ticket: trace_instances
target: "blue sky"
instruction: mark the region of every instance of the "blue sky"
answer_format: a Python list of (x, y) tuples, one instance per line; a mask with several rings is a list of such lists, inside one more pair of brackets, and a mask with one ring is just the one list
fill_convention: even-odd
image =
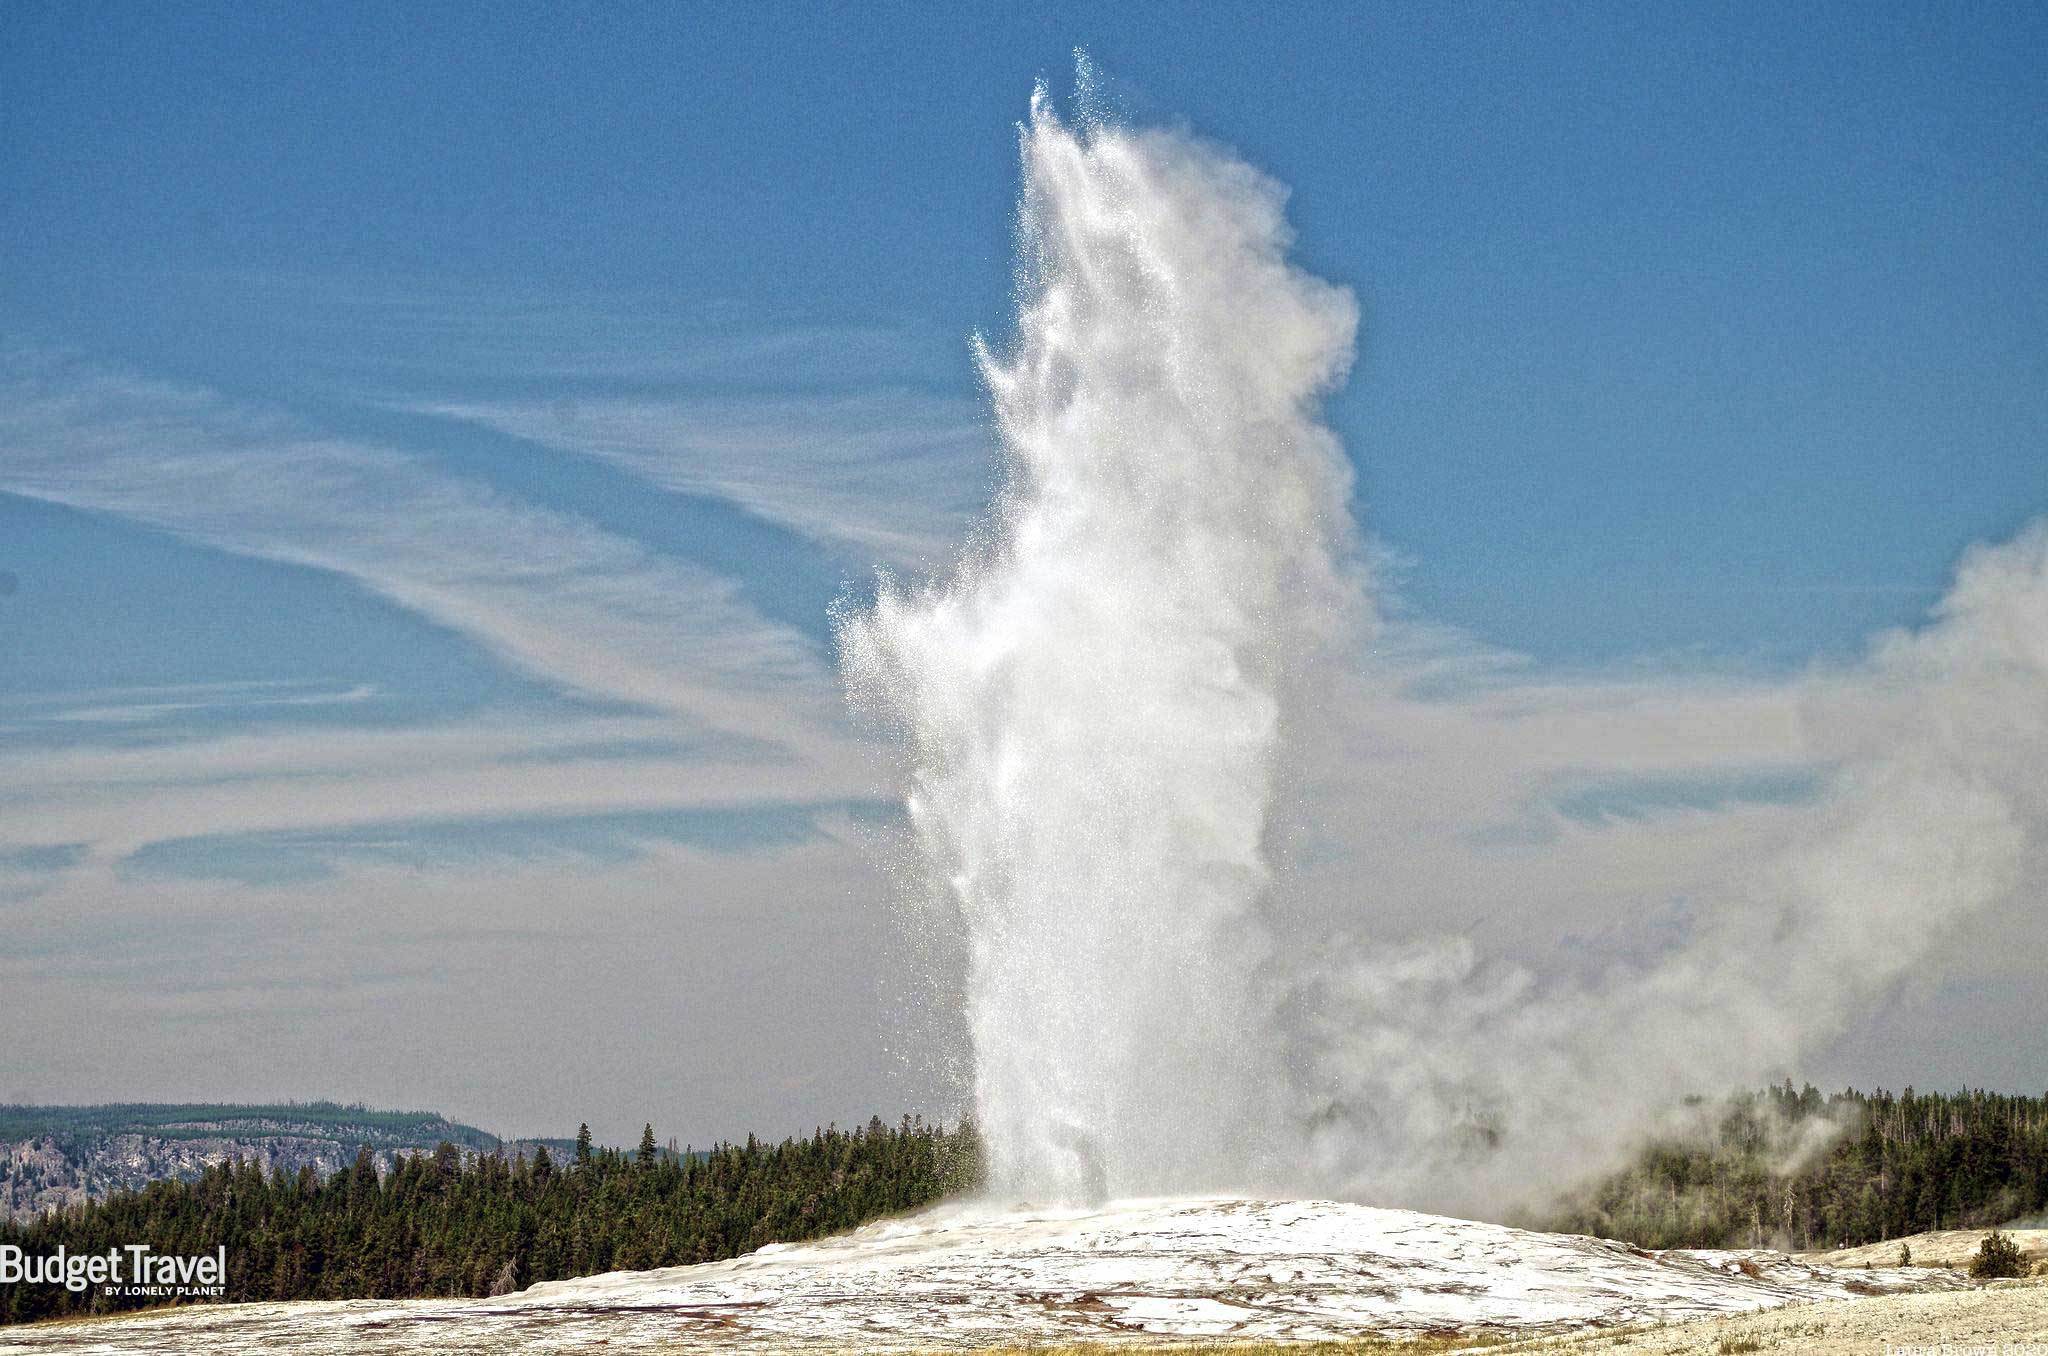
[[(375, 302), (424, 283), (488, 307), (509, 294), (586, 303), (594, 336), (612, 307), (656, 317), (664, 347), (815, 326), (885, 327), (904, 348), (884, 364), (829, 350), (782, 371), (706, 369), (674, 383), (698, 391), (888, 384), (973, 399), (962, 336), (1005, 321), (1017, 90), (1086, 43), (1134, 113), (1186, 120), (1291, 184), (1305, 261), (1363, 293), (1365, 357), (1335, 416), (1360, 457), (1367, 521), (1408, 564), (1404, 591), (1423, 612), (1563, 662), (1680, 648), (1784, 660), (1914, 615), (1964, 542), (2010, 531), (2048, 491), (2035, 437), (2044, 419), (2042, 266), (2029, 224), (2043, 193), (2044, 23), (2031, 7), (1974, 10), (1967, 23), (1905, 9), (1690, 9), (1649, 20), (1628, 10), (1360, 12), (1302, 6), (1246, 24), (1139, 8), (984, 17), (906, 10), (787, 29), (742, 6), (464, 14), (403, 7), (195, 7), (175, 13), (24, 6), (9, 15), (4, 305), (17, 340), (74, 345), (134, 367), (356, 423), (352, 385), (416, 378), (451, 355)], [(406, 445), (438, 443), (445, 430), (393, 429)], [(478, 384), (517, 385), (476, 354)]]
[[(0, 12), (0, 562), (0, 754), (16, 761), (0, 810), (0, 907), (38, 947), (40, 998), (83, 1014), (112, 986), (145, 1018), (232, 1035), (292, 983), (246, 980), (291, 950), (289, 927), (390, 928), (336, 861), (424, 892), (471, 889), (451, 911), (484, 929), (490, 892), (595, 891), (591, 928), (654, 926), (658, 883), (607, 889), (622, 859), (706, 873), (704, 888), (807, 903), (792, 936), (867, 938), (787, 980), (819, 996), (801, 1018), (735, 977), (678, 1001), (674, 1022), (700, 1027), (716, 1005), (810, 1070), (766, 1100), (721, 1093), (694, 1131), (867, 1113), (874, 1062), (838, 1073), (849, 1040), (882, 1045), (873, 992), (848, 959), (884, 953), (883, 925), (848, 921), (847, 901), (885, 888), (855, 850), (878, 809), (870, 758), (835, 709), (827, 607), (944, 555), (994, 483), (966, 337), (1008, 327), (1018, 123), (1034, 78), (1069, 89), (1074, 47), (1089, 50), (1122, 117), (1192, 127), (1289, 184), (1302, 264), (1357, 291), (1365, 318), (1357, 370), (1329, 410), (1359, 469), (1359, 504), (1398, 617), (1519, 673), (1619, 679), (1682, 669), (1740, 685), (1853, 659), (1874, 631), (1915, 621), (1941, 596), (1959, 553), (2048, 511), (2048, 272), (2038, 217), (2048, 193), (2048, 19), (2037, 6), (1060, 6), (737, 6), (13, 5)], [(513, 1093), (511, 1077), (336, 1063), (341, 1087), (292, 1081), (296, 1061), (342, 1058), (318, 1043), (252, 1056), (189, 1094), (363, 1095), (558, 1130), (599, 1084)], [(1806, 765), (1755, 747), (1729, 768), (1658, 770), (1633, 793), (1596, 765), (1544, 770), (1561, 815), (1625, 827), (1651, 810), (1794, 800)], [(0, 1056), (0, 1098), (177, 1095), (77, 1042)], [(95, 952), (93, 938), (165, 910), (223, 968), (209, 987), (175, 993)], [(548, 1031), (623, 960), (583, 940)], [(262, 813), (221, 788), (268, 779), (335, 792)], [(47, 902), (90, 881), (128, 881), (93, 922)], [(411, 1021), (439, 1004), (432, 976), (376, 1000)], [(516, 1026), (517, 1006), (479, 997), (466, 1030)], [(186, 789), (143, 804), (93, 796), (110, 785)], [(503, 956), (461, 970), (481, 993)]]
[(334, 294), (362, 300), (427, 282), (489, 302), (509, 293), (643, 311), (699, 343), (806, 326), (886, 327), (907, 348), (886, 365), (826, 352), (817, 370), (704, 372), (695, 389), (894, 383), (972, 399), (962, 336), (1004, 325), (1015, 170), (1004, 150), (1030, 78), (1064, 78), (1072, 46), (1086, 44), (1135, 116), (1185, 120), (1291, 184), (1305, 262), (1360, 289), (1367, 311), (1364, 362), (1335, 415), (1361, 458), (1367, 519), (1411, 563), (1406, 587), (1418, 608), (1518, 648), (1563, 660), (1689, 647), (1783, 659), (1913, 615), (1963, 542), (2010, 531), (2048, 489), (2034, 437), (2044, 420), (2041, 261), (2029, 227), (2043, 192), (2044, 22), (2032, 7), (1982, 7), (1965, 18), (1878, 7), (1500, 10), (1293, 8), (1249, 22), (1138, 6), (986, 15), (867, 8), (790, 31), (746, 6), (469, 14), (380, 6), (74, 10), (26, 5), (9, 15), (6, 308), (12, 331), (264, 399), (340, 405), (379, 355), (415, 371), (448, 355), (388, 314), (335, 316)]

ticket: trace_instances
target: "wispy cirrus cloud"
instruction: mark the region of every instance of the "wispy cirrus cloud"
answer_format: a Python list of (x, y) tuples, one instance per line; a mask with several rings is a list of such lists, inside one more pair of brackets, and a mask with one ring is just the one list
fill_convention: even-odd
[(479, 641), (513, 664), (568, 689), (664, 710), (712, 728), (828, 752), (842, 743), (829, 667), (811, 643), (755, 613), (732, 580), (607, 533), (586, 521), (449, 474), (406, 452), (329, 436), (282, 413), (247, 407), (199, 389), (115, 373), (75, 360), (15, 352), (0, 365), (0, 490), (132, 519), (224, 550), (333, 571)]
[[(478, 868), (452, 845), (492, 824), (515, 824), (541, 855), (589, 833), (590, 820), (627, 815), (813, 816), (874, 792), (875, 772), (866, 746), (844, 727), (829, 661), (811, 640), (756, 613), (729, 578), (621, 537), (571, 513), (464, 478), (413, 452), (330, 434), (287, 413), (65, 357), (16, 351), (0, 355), (0, 490), (142, 523), (224, 552), (327, 570), (479, 643), (511, 665), (583, 700), (543, 709), (489, 710), (436, 719), (431, 706), (391, 723), (375, 688), (361, 683), (212, 683), (14, 695), (0, 713), (0, 850), (0, 900), (91, 898), (104, 918), (145, 904), (134, 888), (66, 896), (60, 884), (167, 852), (284, 861), (316, 838), (358, 842), (380, 831), (419, 840), (418, 861), (458, 875)], [(626, 833), (615, 844), (629, 854), (654, 840)]]
[(985, 508), (996, 486), (993, 450), (979, 409), (970, 401), (902, 391), (801, 396), (775, 395), (742, 399), (646, 396), (591, 396), (537, 400), (436, 400), (411, 405), (411, 411), (467, 421), (551, 447), (599, 458), (663, 488), (723, 498), (815, 539), (849, 547), (865, 560), (920, 572), (941, 565)]
[(461, 421), (565, 453), (597, 459), (665, 489), (718, 498), (870, 563), (917, 571), (942, 563), (986, 504), (997, 477), (985, 408), (976, 393), (937, 387), (967, 377), (965, 336), (938, 337), (887, 326), (767, 322), (752, 308), (743, 314), (660, 306), (645, 298), (482, 290), (428, 280), (398, 288), (311, 276), (237, 272), (182, 278), (187, 306), (218, 307), (223, 295), (274, 316), (269, 339), (305, 351), (299, 378), (336, 401)]
[(380, 730), (290, 730), (126, 747), (20, 751), (0, 758), (0, 819), (6, 842), (16, 844), (86, 843), (101, 859), (118, 859), (156, 842), (193, 837), (354, 828), (368, 825), (644, 811), (803, 805), (871, 795), (875, 778), (864, 761), (800, 758), (785, 748), (723, 738), (678, 740), (673, 726), (658, 719), (557, 721), (535, 726), (529, 718), (457, 722), (435, 727)]
[(473, 287), (437, 279), (379, 280), (251, 270), (137, 276), (124, 284), (223, 337), (234, 361), (193, 359), (246, 381), (250, 372), (264, 373), (263, 390), (308, 397), (329, 407), (442, 417), (606, 463), (671, 490), (721, 499), (864, 561), (912, 571), (941, 561), (989, 497), (995, 476), (984, 408), (969, 383), (966, 337), (882, 324), (836, 324), (733, 307), (663, 304), (659, 297)]
[(1303, 756), (1297, 876), (1301, 908), (1320, 923), (1339, 918), (1388, 940), (1435, 935), (1447, 928), (1482, 935), (1490, 946), (1552, 964), (1579, 964), (1585, 937), (1598, 936), (1602, 951), (1626, 951), (1647, 943), (1638, 930), (1660, 926), (1658, 916), (1724, 876), (1730, 865), (1783, 842), (1809, 812), (1804, 788), (1830, 761), (1804, 728), (1805, 674), (1549, 673), (1491, 647), (1441, 631), (1416, 636), (1397, 623), (1341, 683)]
[(305, 708), (351, 706), (373, 701), (378, 693), (374, 685), (358, 683), (342, 688), (317, 689), (303, 683), (244, 682), (119, 689), (105, 694), (71, 692), (36, 702), (0, 702), (0, 714), (10, 707), (26, 716), (30, 723), (49, 722), (66, 725), (141, 725), (203, 713), (232, 715), (281, 708)]

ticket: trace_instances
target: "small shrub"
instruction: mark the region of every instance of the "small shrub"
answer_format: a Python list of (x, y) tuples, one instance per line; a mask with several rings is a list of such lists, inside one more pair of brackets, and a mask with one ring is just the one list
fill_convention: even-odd
[(1912, 1257), (1909, 1245), (1902, 1243), (1901, 1245), (1898, 1265), (1902, 1268), (1912, 1266)]
[(2026, 1276), (2028, 1270), (2017, 1243), (2009, 1237), (1994, 1229), (1984, 1239), (1970, 1266), (1970, 1275), (1980, 1279), (2015, 1278)]
[(1718, 1347), (1718, 1356), (1745, 1356), (1749, 1353), (1755, 1353), (1763, 1350), (1763, 1344), (1758, 1338), (1751, 1336), (1742, 1337), (1725, 1337), (1720, 1340)]

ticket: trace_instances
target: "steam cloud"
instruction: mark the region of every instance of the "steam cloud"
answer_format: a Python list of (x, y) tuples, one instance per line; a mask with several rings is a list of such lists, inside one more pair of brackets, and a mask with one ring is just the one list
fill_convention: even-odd
[(1805, 720), (1814, 749), (1837, 768), (1795, 842), (1703, 910), (1695, 933), (1653, 965), (1614, 971), (1596, 985), (1544, 987), (1516, 968), (1484, 964), (1466, 941), (1322, 957), (1299, 974), (1314, 1073), (1308, 1088), (1329, 1100), (1316, 1134), (1312, 1179), (1349, 1193), (1470, 1209), (1499, 1208), (1565, 1176), (1598, 1168), (1687, 1092), (1716, 1093), (1786, 1067), (1842, 1028), (1969, 913), (2041, 891), (2048, 788), (2048, 521), (2005, 545), (1973, 549), (1928, 627), (1883, 638), (1860, 667), (1808, 679)]
[(1462, 1209), (1498, 1208), (1566, 1172), (1596, 1168), (1682, 1093), (1720, 1090), (1782, 1068), (1835, 1032), (1953, 924), (2042, 876), (2040, 829), (2048, 810), (2048, 526), (1970, 555), (1929, 627), (1883, 640), (1861, 666), (1802, 679), (1809, 744), (1834, 771), (1799, 840), (1700, 912), (1701, 923), (1657, 960), (1565, 985), (1481, 957), (1471, 942), (1374, 939), (1368, 870), (1362, 915), (1334, 927), (1303, 928), (1275, 847), (1292, 816), (1300, 754), (1342, 710), (1340, 667), (1374, 628), (1343, 453), (1316, 404), (1348, 372), (1358, 311), (1350, 293), (1290, 266), (1281, 187), (1220, 150), (1181, 135), (1059, 120), (1040, 88), (1023, 131), (1018, 334), (1006, 354), (977, 347), (1006, 455), (1007, 484), (988, 525), (949, 578), (921, 588), (885, 587), (874, 609), (841, 625), (842, 656), (856, 702), (899, 723), (908, 756), (908, 815), (935, 889), (963, 926), (975, 1104), (998, 1192), (1043, 1199), (1267, 1188)]

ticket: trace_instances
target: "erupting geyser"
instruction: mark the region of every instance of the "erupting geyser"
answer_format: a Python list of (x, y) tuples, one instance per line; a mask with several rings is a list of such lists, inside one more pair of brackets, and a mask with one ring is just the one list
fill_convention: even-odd
[(1007, 354), (977, 346), (1005, 453), (1007, 481), (990, 525), (946, 582), (913, 592), (889, 589), (841, 637), (855, 696), (905, 725), (912, 761), (909, 814), (921, 847), (958, 900), (969, 936), (967, 1007), (975, 1058), (975, 1103), (997, 1189), (1018, 1195), (1071, 1199), (1245, 1187), (1267, 1168), (1279, 1077), (1260, 974), (1269, 947), (1258, 912), (1271, 872), (1267, 845), (1280, 748), (1302, 675), (1358, 615), (1347, 461), (1315, 406), (1349, 368), (1357, 314), (1352, 294), (1289, 266), (1281, 187), (1222, 152), (1176, 135), (1060, 121), (1040, 87), (1023, 130), (1018, 332)]
[[(1961, 921), (1995, 904), (2035, 898), (2047, 873), (2048, 520), (1966, 557), (1951, 592), (1920, 629), (1880, 638), (1861, 664), (1791, 679), (1820, 788), (1809, 805), (1787, 807), (1767, 851), (1688, 890), (1683, 933), (1561, 973), (1486, 956), (1458, 930), (1435, 936), (1411, 897), (1405, 925), (1371, 888), (1333, 908), (1274, 882), (1284, 805), (1319, 776), (1308, 738), (1341, 745), (1346, 721), (1451, 716), (1482, 733), (1498, 715), (1403, 693), (1399, 663), (1349, 644), (1371, 616), (1349, 513), (1350, 468), (1316, 403), (1348, 370), (1357, 315), (1351, 294), (1289, 266), (1280, 187), (1225, 153), (1181, 135), (1058, 120), (1040, 89), (1023, 132), (1018, 331), (1005, 353), (979, 352), (1006, 457), (1006, 482), (990, 521), (951, 574), (920, 589), (890, 588), (841, 634), (855, 699), (901, 724), (910, 761), (909, 818), (933, 880), (963, 920), (975, 1105), (999, 1194), (1033, 1200), (1244, 1191), (1317, 1194), (1462, 1211), (1496, 1211), (1612, 1162), (1683, 1099), (1786, 1074)], [(1459, 901), (1459, 912), (1515, 903), (1511, 877), (1497, 898)], [(1446, 841), (1488, 826), (1444, 818)]]

